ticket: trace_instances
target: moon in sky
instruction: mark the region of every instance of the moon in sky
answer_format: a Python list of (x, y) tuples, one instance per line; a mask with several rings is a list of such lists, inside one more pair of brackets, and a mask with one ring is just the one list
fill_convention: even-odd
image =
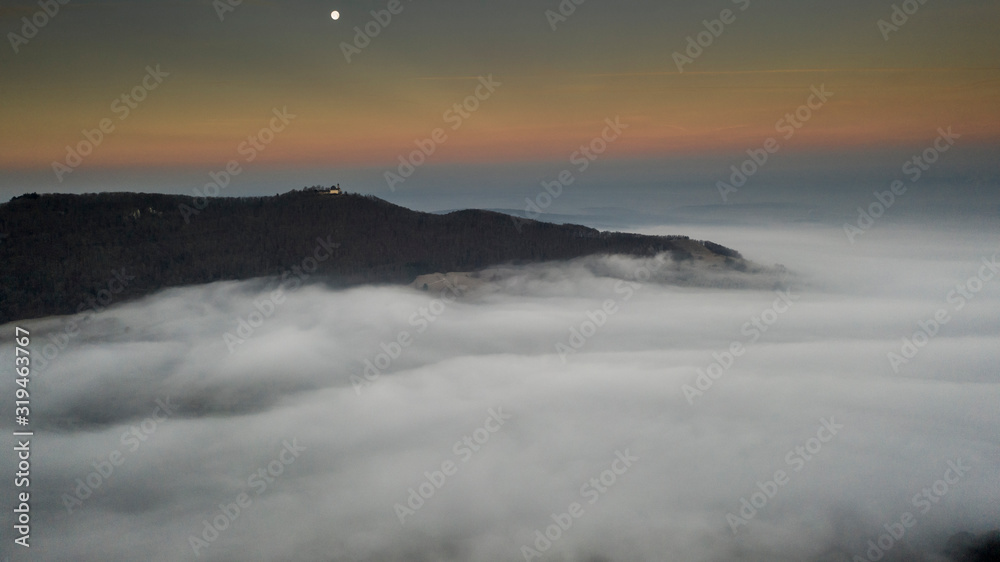
[(340, 17), (340, 12), (338, 11), (332, 11), (331, 14), (331, 18), (334, 20), (338, 20)]

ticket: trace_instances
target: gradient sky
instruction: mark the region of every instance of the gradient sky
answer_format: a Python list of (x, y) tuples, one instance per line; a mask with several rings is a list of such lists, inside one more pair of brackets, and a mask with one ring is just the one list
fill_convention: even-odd
[[(996, 39), (1000, 2), (929, 0), (886, 42), (876, 23), (891, 16), (893, 1), (752, 0), (743, 12), (744, 0), (664, 2), (588, 0), (553, 31), (544, 12), (558, 9), (558, 1), (402, 1), (403, 10), (348, 64), (341, 49), (386, 1), (245, 0), (220, 20), (210, 0), (161, 2), (72, 0), (15, 53), (10, 38), (41, 8), (33, 2), (3, 2), (0, 26), (7, 39), (0, 51), (0, 174), (5, 178), (2, 196), (23, 191), (12, 178), (34, 177), (31, 185), (58, 192), (89, 171), (153, 169), (202, 174), (239, 157), (236, 147), (268, 122), (273, 108), (285, 107), (297, 117), (253, 163), (256, 170), (388, 168), (436, 128), (445, 127), (450, 137), (430, 158), (433, 165), (563, 161), (578, 146), (602, 132), (604, 118), (619, 116), (630, 128), (606, 157), (610, 159), (654, 159), (724, 154), (734, 157), (775, 134), (775, 122), (807, 100), (811, 86), (823, 84), (836, 95), (785, 145), (790, 150), (814, 152), (926, 145), (940, 126), (952, 126), (967, 146), (977, 145), (990, 155), (1000, 143), (1000, 43)], [(61, 186), (50, 167), (106, 117), (116, 128)], [(671, 56), (726, 8), (737, 17), (681, 75)], [(454, 132), (444, 120), (444, 111), (474, 92), (478, 76), (491, 75), (503, 85)], [(149, 64), (171, 74), (123, 120), (111, 110), (112, 101), (141, 83)], [(329, 17), (334, 8), (343, 14), (338, 22)]]

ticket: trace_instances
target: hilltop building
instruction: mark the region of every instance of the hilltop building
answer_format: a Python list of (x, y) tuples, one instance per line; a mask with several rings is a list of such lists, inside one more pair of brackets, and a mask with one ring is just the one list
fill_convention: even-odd
[(333, 195), (338, 195), (342, 194), (342, 192), (339, 184), (330, 187), (322, 186), (314, 186), (303, 189), (306, 192)]

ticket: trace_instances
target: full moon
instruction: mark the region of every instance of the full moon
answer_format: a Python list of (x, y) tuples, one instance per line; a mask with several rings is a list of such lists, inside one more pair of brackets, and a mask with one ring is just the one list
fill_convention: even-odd
[(335, 11), (331, 12), (331, 17), (333, 20), (337, 20), (340, 18), (340, 14), (339, 11)]

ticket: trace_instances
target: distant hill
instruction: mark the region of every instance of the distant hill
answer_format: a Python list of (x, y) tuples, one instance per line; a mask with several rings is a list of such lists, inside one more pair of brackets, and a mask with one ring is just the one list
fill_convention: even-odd
[[(22, 195), (0, 206), (0, 323), (55, 314), (72, 314), (89, 307), (92, 299), (120, 302), (169, 287), (279, 275), (293, 267), (317, 267), (312, 275), (340, 287), (366, 283), (410, 283), (420, 274), (454, 271), (474, 271), (491, 265), (561, 260), (596, 254), (650, 255), (669, 251), (676, 260), (717, 258), (737, 270), (746, 267), (739, 253), (710, 242), (693, 241), (684, 236), (652, 236), (603, 232), (579, 225), (557, 225), (521, 219), (490, 211), (468, 210), (440, 215), (413, 211), (371, 196), (295, 191), (272, 197), (196, 199), (188, 196), (136, 193)], [(330, 256), (316, 261), (313, 255)]]

